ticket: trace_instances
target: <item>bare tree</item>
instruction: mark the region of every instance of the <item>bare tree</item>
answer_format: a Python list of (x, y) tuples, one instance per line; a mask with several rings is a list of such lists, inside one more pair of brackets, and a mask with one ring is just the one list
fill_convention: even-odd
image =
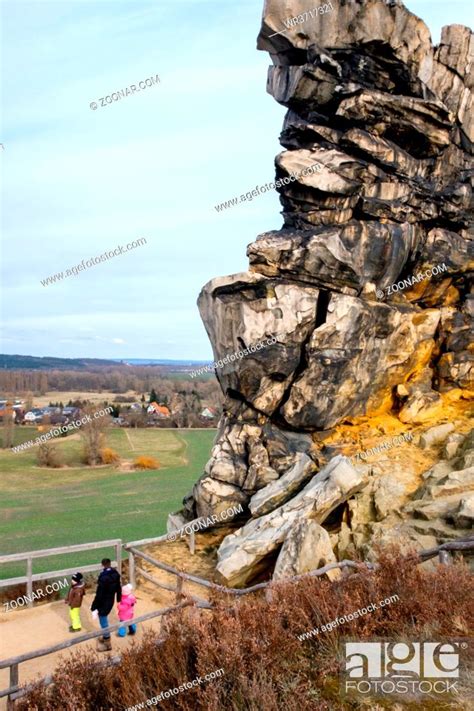
[(46, 440), (47, 441), (40, 442), (38, 446), (37, 456), (38, 464), (42, 466), (54, 468), (60, 468), (63, 464), (62, 454), (58, 448), (53, 442)]
[(33, 394), (31, 391), (27, 391), (25, 398), (26, 402), (25, 403), (25, 412), (29, 412), (33, 407)]
[(110, 416), (106, 415), (95, 418), (96, 410), (95, 406), (89, 405), (83, 409), (83, 415), (88, 416), (88, 421), (81, 426), (80, 433), (83, 443), (83, 447), (84, 461), (89, 465), (95, 465), (101, 463), (101, 451), (105, 445), (105, 437), (106, 431), (111, 422)]
[(3, 421), (3, 448), (7, 449), (12, 447), (13, 442), (14, 428), (14, 418), (15, 416), (13, 408), (13, 402), (8, 401), (5, 406), (4, 410)]

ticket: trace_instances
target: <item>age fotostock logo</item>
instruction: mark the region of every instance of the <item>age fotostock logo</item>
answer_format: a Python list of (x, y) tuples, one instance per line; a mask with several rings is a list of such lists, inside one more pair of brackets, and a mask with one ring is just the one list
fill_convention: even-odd
[(460, 693), (457, 687), (459, 676), (460, 651), (467, 645), (456, 642), (345, 642), (345, 669), (343, 687), (344, 693), (371, 694), (431, 694)]

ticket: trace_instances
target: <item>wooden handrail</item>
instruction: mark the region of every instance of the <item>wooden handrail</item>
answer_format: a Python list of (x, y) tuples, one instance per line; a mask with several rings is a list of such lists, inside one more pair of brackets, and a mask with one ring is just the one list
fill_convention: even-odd
[[(117, 630), (127, 623), (122, 621), (101, 629), (81, 635), (57, 644), (42, 648), (0, 661), (0, 670), (26, 661), (57, 652)], [(138, 624), (148, 620), (168, 614), (180, 609), (195, 604), (190, 600), (186, 600), (178, 604), (167, 608), (159, 609), (133, 619), (133, 624)]]
[[(266, 588), (274, 583), (274, 581), (263, 582), (247, 588), (231, 588), (211, 582), (188, 573), (184, 573), (161, 561), (133, 547), (125, 546), (132, 554), (145, 560), (158, 568), (178, 577), (196, 584), (228, 594), (232, 594), (237, 596), (244, 595)], [(420, 563), (437, 556), (444, 551), (465, 551), (474, 550), (474, 535), (464, 539), (460, 539), (442, 544), (436, 548), (419, 551), (411, 558), (416, 560)], [(364, 566), (370, 570), (376, 570), (380, 565), (371, 562), (345, 560), (338, 562), (332, 563), (315, 570), (304, 573), (300, 575), (287, 578), (287, 580), (297, 581), (304, 578), (321, 576), (330, 570), (349, 568), (357, 569)]]
[[(137, 568), (137, 571), (147, 580), (153, 584), (170, 592), (176, 593), (176, 587), (158, 581), (151, 575), (146, 571), (140, 568)], [(208, 609), (212, 609), (213, 605), (204, 599), (187, 592), (184, 596), (191, 599), (195, 602), (199, 604), (199, 606)]]
[(231, 588), (203, 579), (191, 574), (179, 571), (171, 566), (156, 559), (149, 555), (142, 552), (135, 548), (128, 548), (136, 556), (142, 558), (158, 568), (176, 576), (202, 586), (228, 594), (243, 595), (265, 588), (270, 583), (266, 582), (257, 584), (248, 588)]
[(48, 557), (65, 553), (73, 552), (77, 552), (85, 550), (91, 550), (115, 546), (117, 544), (122, 544), (122, 539), (109, 539), (111, 540), (100, 541), (46, 549), (42, 549), (34, 551), (30, 551), (23, 553), (9, 554), (0, 556), (0, 564), (24, 560), (30, 558)]

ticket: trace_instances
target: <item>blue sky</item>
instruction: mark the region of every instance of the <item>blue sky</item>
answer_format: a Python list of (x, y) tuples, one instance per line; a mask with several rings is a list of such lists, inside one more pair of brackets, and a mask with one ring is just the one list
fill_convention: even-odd
[[(284, 110), (265, 92), (268, 55), (255, 49), (264, 0), (159, 0), (124, 2), (117, 0), (82, 0), (44, 1), (2, 0), (3, 76), (1, 151), (3, 185), (2, 216), (2, 352), (70, 357), (207, 359), (213, 355), (195, 303), (200, 289), (210, 278), (247, 269), (246, 247), (261, 232), (282, 227), (278, 194), (269, 192), (248, 203), (218, 213), (213, 206), (272, 180)], [(470, 0), (413, 0), (406, 5), (426, 21), (436, 42), (443, 24), (473, 24)], [(40, 280), (139, 237), (147, 238), (147, 245), (44, 288)], [(89, 103), (158, 74), (162, 83), (93, 111)]]

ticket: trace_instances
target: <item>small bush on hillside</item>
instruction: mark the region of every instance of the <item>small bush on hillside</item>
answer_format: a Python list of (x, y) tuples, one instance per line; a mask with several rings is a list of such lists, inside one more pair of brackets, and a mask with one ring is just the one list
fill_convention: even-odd
[(120, 458), (116, 451), (111, 448), (107, 447), (100, 450), (100, 457), (103, 464), (113, 464), (119, 462)]
[(144, 470), (149, 470), (158, 469), (160, 466), (159, 462), (154, 458), (150, 456), (139, 456), (134, 462), (134, 468)]
[(58, 468), (62, 467), (64, 463), (63, 461), (62, 454), (56, 445), (49, 441), (46, 441), (38, 445), (37, 458), (38, 464), (41, 466), (53, 468)]

